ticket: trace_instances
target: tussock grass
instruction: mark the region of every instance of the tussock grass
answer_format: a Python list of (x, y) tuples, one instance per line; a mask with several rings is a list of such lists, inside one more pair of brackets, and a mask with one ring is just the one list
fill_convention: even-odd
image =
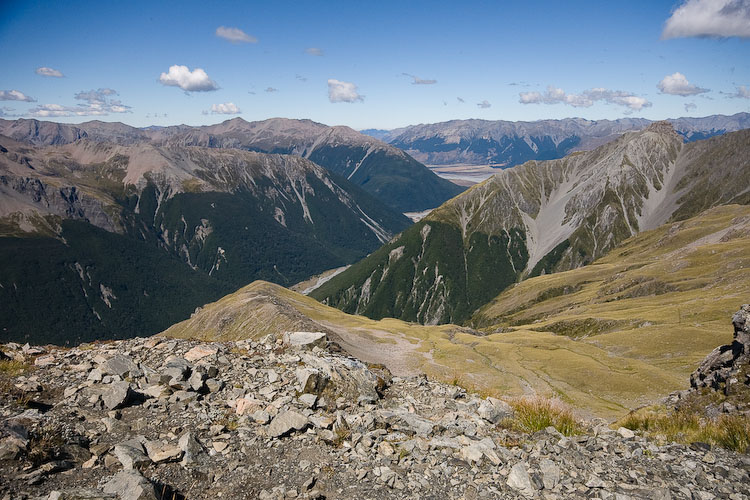
[(29, 365), (23, 362), (16, 360), (0, 360), (0, 374), (2, 374), (10, 377), (14, 377), (19, 375), (25, 372), (29, 369)]
[(658, 408), (644, 409), (631, 413), (618, 422), (622, 426), (635, 431), (643, 431), (670, 441), (685, 443), (703, 442), (718, 446), (742, 453), (746, 453), (750, 448), (750, 417), (743, 415), (722, 415), (714, 419), (708, 418), (689, 408), (670, 411)]
[(557, 431), (566, 436), (570, 436), (581, 432), (582, 427), (569, 408), (558, 400), (554, 400), (538, 397), (531, 397), (519, 398), (509, 402), (514, 410), (514, 417), (508, 421), (504, 422), (503, 426), (522, 432), (530, 434), (553, 426)]

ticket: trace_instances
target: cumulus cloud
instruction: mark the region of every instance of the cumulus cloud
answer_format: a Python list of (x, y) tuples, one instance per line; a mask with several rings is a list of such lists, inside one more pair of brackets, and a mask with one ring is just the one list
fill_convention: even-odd
[[(210, 113), (213, 114), (226, 114), (230, 115), (235, 114), (240, 114), (241, 110), (232, 102), (225, 102), (227, 103), (214, 104), (211, 106)], [(208, 114), (208, 112), (204, 110), (203, 114)]]
[(173, 86), (178, 87), (187, 92), (215, 91), (219, 88), (216, 82), (210, 79), (206, 72), (202, 68), (197, 68), (192, 71), (186, 66), (182, 65), (172, 65), (169, 69), (168, 73), (161, 73), (159, 80), (164, 86)]
[(412, 84), (417, 85), (429, 85), (437, 83), (437, 80), (431, 79), (422, 79), (414, 75), (406, 73), (402, 73), (402, 75), (407, 76), (413, 79)]
[(35, 70), (36, 74), (47, 77), (52, 77), (61, 78), (65, 76), (59, 71), (55, 69), (47, 67), (40, 67)]
[(665, 76), (657, 85), (657, 87), (662, 93), (666, 94), (682, 96), (690, 96), (699, 94), (709, 92), (709, 89), (701, 88), (690, 83), (684, 75), (676, 71), (674, 74)]
[(482, 109), (486, 109), (491, 107), (491, 103), (490, 103), (486, 100), (480, 101), (482, 102), (477, 103), (477, 106)]
[(665, 24), (662, 34), (663, 39), (686, 37), (711, 37), (720, 38), (735, 37), (750, 38), (750, 0), (687, 0), (674, 10)]
[(111, 97), (119, 95), (115, 90), (107, 88), (101, 88), (96, 90), (82, 91), (75, 94), (73, 98), (85, 102), (74, 106), (67, 106), (56, 104), (43, 104), (32, 109), (28, 112), (31, 116), (44, 117), (92, 116), (104, 116), (114, 113), (129, 113), (131, 108), (120, 101)]
[(519, 95), (519, 102), (523, 104), (556, 104), (561, 103), (576, 107), (591, 107), (595, 102), (600, 101), (625, 107), (632, 111), (639, 111), (646, 107), (653, 106), (646, 98), (640, 97), (628, 92), (611, 90), (603, 88), (593, 88), (585, 91), (580, 94), (574, 94), (566, 93), (563, 89), (552, 86), (548, 86), (547, 90), (543, 93), (535, 91), (529, 92), (521, 92)]
[(36, 102), (36, 100), (32, 98), (17, 90), (0, 90), (0, 100), (5, 101), (15, 101), (32, 102)]
[(741, 98), (750, 99), (750, 87), (742, 86), (737, 86), (736, 88), (736, 92), (734, 93), (729, 94), (729, 97), (734, 98)]
[(328, 94), (330, 103), (346, 102), (351, 103), (364, 100), (364, 97), (358, 93), (357, 87), (354, 83), (341, 81), (334, 79), (330, 79), (327, 81), (328, 85)]
[(265, 92), (270, 93), (277, 92), (278, 90), (277, 88), (271, 87), (270, 86), (265, 89)]
[(216, 36), (229, 41), (234, 44), (245, 43), (257, 43), (258, 39), (255, 37), (246, 33), (241, 29), (234, 27), (229, 27), (221, 26), (216, 29), (215, 34)]
[(305, 48), (305, 53), (309, 54), (307, 55), (315, 56), (319, 57), (324, 55), (324, 53), (322, 49), (315, 47)]
[(686, 112), (689, 112), (693, 110), (697, 109), (697, 105), (695, 103), (689, 102), (691, 103), (686, 103), (684, 104), (684, 108)]

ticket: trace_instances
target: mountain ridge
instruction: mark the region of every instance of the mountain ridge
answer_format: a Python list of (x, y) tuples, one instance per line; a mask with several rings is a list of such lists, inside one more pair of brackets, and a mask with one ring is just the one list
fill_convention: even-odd
[(0, 120), (0, 134), (35, 146), (64, 145), (83, 139), (127, 146), (150, 144), (157, 146), (198, 146), (219, 149), (245, 150), (277, 154), (289, 154), (306, 158), (360, 186), (385, 203), (401, 212), (419, 211), (433, 208), (463, 190), (459, 186), (437, 176), (424, 166), (399, 149), (343, 126), (330, 127), (310, 120), (275, 118), (258, 122), (248, 122), (241, 118), (234, 118), (214, 125), (191, 127), (183, 125), (150, 129), (138, 129), (118, 122), (114, 123), (91, 121), (75, 125), (24, 119), (14, 120)]
[[(504, 168), (521, 164), (529, 160), (544, 160), (561, 158), (572, 151), (593, 149), (616, 138), (624, 132), (643, 129), (655, 121), (629, 117), (615, 120), (589, 120), (581, 118), (569, 118), (557, 120), (515, 121), (468, 119), (409, 126), (388, 131), (376, 130), (372, 133), (387, 142), (403, 149), (420, 161), (429, 165), (466, 164), (477, 165), (494, 165)], [(750, 113), (738, 113), (730, 116), (716, 115), (698, 118), (685, 117), (663, 120), (673, 124), (678, 133), (688, 142), (743, 129), (750, 127)]]
[(377, 318), (388, 316), (429, 324), (464, 321), (476, 309), (518, 280), (531, 276), (580, 267), (596, 260), (630, 236), (665, 223), (671, 218), (688, 218), (712, 206), (733, 203), (750, 204), (747, 158), (750, 154), (750, 131), (741, 131), (685, 145), (667, 122), (656, 122), (643, 131), (629, 133), (592, 151), (575, 153), (561, 160), (534, 161), (502, 171), (449, 201), (370, 256), (346, 270), (313, 292), (312, 296), (345, 311)]

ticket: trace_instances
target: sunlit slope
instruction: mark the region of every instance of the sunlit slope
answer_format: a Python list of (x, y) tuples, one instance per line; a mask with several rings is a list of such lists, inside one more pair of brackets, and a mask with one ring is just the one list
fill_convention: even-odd
[(644, 362), (655, 368), (678, 376), (680, 386), (686, 385), (688, 376), (708, 352), (718, 345), (728, 343), (732, 335), (729, 319), (738, 306), (750, 300), (750, 207), (730, 205), (712, 209), (694, 218), (670, 224), (630, 239), (605, 257), (586, 267), (566, 272), (529, 279), (504, 292), (473, 316), (472, 324), (487, 331), (516, 331), (512, 335), (551, 332), (562, 338), (573, 339), (576, 343), (601, 349), (608, 356)]
[(513, 287), (472, 318), (479, 331), (452, 325), (426, 326), (392, 319), (376, 320), (347, 314), (275, 285), (259, 281), (200, 310), (193, 318), (167, 329), (165, 335), (209, 339), (239, 339), (299, 329), (328, 331), (348, 352), (367, 361), (384, 363), (397, 373), (408, 374), (418, 372), (500, 396), (514, 396), (533, 393), (559, 397), (584, 411), (604, 417), (617, 417), (630, 409), (654, 401), (687, 385), (688, 375), (710, 350), (732, 338), (727, 318), (750, 294), (750, 207), (728, 206), (711, 210), (695, 218), (662, 227), (626, 241), (605, 258), (578, 270), (533, 278)]

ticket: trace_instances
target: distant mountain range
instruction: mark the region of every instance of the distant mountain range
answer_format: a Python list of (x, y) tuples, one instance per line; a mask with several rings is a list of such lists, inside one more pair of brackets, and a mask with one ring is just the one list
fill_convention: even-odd
[(25, 143), (0, 135), (0, 337), (0, 341), (12, 339), (60, 343), (155, 333), (186, 317), (197, 307), (259, 278), (288, 286), (321, 271), (359, 260), (409, 225), (410, 221), (357, 186), (302, 157), (185, 145), (192, 136), (166, 134), (164, 140), (143, 140), (144, 132), (119, 124), (87, 124), (87, 130), (66, 125), (25, 121), (4, 123), (4, 131), (26, 139)]
[(429, 324), (463, 321), (513, 283), (531, 276), (577, 268), (593, 262), (633, 235), (675, 220), (684, 220), (714, 206), (729, 204), (750, 204), (750, 129), (687, 144), (668, 122), (656, 122), (639, 132), (628, 132), (613, 141), (590, 151), (573, 153), (562, 159), (527, 163), (504, 170), (449, 201), (383, 247), (312, 292), (311, 296), (346, 312), (375, 318), (392, 317)]
[(305, 158), (352, 182), (393, 208), (401, 212), (412, 212), (433, 208), (462, 191), (461, 187), (439, 177), (400, 149), (357, 132), (347, 127), (331, 127), (308, 120), (295, 120), (276, 118), (258, 122), (247, 122), (239, 117), (216, 125), (197, 127), (182, 126), (135, 128), (124, 124), (93, 121), (75, 125), (24, 119), (14, 120), (0, 120), (0, 134), (27, 144), (40, 146), (68, 144), (83, 139), (126, 146), (145, 144), (156, 146), (198, 146), (210, 148), (228, 148), (276, 154), (289, 154)]
[[(644, 129), (653, 122), (645, 119), (631, 118), (592, 121), (579, 118), (523, 122), (474, 120), (454, 120), (440, 123), (416, 125), (392, 130), (367, 129), (361, 132), (400, 148), (416, 159), (428, 165), (468, 164), (473, 165), (494, 165), (505, 168), (521, 164), (530, 160), (558, 159), (573, 151), (590, 150), (614, 139), (626, 132)], [(667, 120), (687, 142), (750, 128), (750, 113), (738, 113), (732, 116), (716, 115), (700, 118), (680, 118)]]

